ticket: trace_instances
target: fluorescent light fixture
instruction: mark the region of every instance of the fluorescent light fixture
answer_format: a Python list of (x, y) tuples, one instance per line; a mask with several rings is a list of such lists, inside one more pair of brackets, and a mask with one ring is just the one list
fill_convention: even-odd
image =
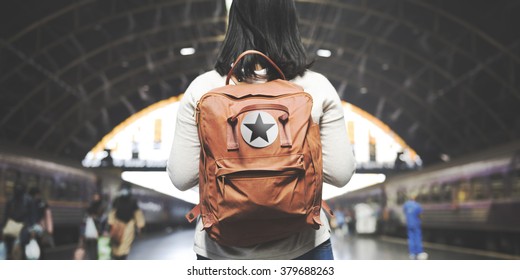
[(121, 174), (122, 179), (131, 183), (163, 193), (194, 204), (199, 204), (199, 199), (198, 188), (193, 188), (184, 192), (177, 189), (172, 183), (167, 173), (163, 171), (126, 171)]
[(233, 0), (228, 0), (224, 1), (226, 2), (226, 8), (229, 14), (229, 12), (230, 8), (232, 4)]
[(329, 57), (333, 54), (332, 53), (330, 50), (322, 49), (318, 49), (316, 53), (317, 53), (318, 56), (323, 57)]
[(381, 183), (385, 181), (386, 177), (384, 174), (373, 174), (368, 173), (364, 174), (354, 174), (353, 176), (347, 185), (341, 188), (335, 187), (324, 182), (323, 192), (322, 196), (324, 200), (327, 200), (335, 197), (340, 196), (349, 192), (357, 190), (374, 185), (375, 184)]
[(180, 54), (184, 56), (192, 55), (196, 52), (195, 48), (191, 47), (187, 47), (189, 48), (183, 48), (180, 50)]

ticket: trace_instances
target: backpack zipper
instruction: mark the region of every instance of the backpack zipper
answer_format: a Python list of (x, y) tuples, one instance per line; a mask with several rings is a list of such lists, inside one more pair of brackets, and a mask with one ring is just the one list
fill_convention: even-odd
[[(255, 172), (255, 174), (248, 173), (248, 171), (240, 172), (242, 174), (229, 174), (220, 176), (222, 180), (223, 184), (224, 183), (224, 179), (226, 176), (233, 179), (255, 179), (260, 178), (281, 177), (287, 177), (295, 175), (300, 175), (300, 173), (304, 174), (304, 170), (288, 170), (283, 172), (275, 171), (269, 171)], [(274, 174), (274, 173), (278, 173), (279, 174)]]

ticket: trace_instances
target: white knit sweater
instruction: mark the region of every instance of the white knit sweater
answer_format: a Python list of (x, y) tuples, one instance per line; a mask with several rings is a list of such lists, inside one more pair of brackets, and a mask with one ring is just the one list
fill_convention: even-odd
[[(342, 187), (346, 185), (355, 171), (355, 163), (352, 150), (347, 134), (341, 102), (336, 91), (327, 78), (318, 73), (307, 70), (303, 76), (295, 78), (293, 82), (303, 87), (313, 98), (312, 117), (315, 122), (320, 124), (320, 130), (323, 153), (323, 176), (325, 182), (338, 187)], [(174, 186), (181, 190), (185, 190), (198, 186), (198, 176), (200, 145), (194, 115), (195, 108), (198, 100), (207, 92), (214, 88), (220, 87), (225, 84), (225, 77), (220, 76), (216, 71), (210, 71), (199, 76), (190, 84), (180, 104), (173, 144), (167, 166), (167, 170)], [(195, 232), (194, 252), (211, 259), (293, 259), (309, 251), (330, 238), (330, 230), (327, 219), (322, 211), (321, 219), (324, 225), (319, 230), (309, 229), (284, 239), (254, 246), (245, 248), (239, 247), (224, 247), (210, 239), (202, 227), (201, 221), (199, 219)]]

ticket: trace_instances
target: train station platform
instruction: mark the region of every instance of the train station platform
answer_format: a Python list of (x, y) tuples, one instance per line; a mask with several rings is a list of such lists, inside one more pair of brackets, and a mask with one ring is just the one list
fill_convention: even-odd
[[(409, 260), (407, 244), (405, 239), (383, 236), (375, 236), (347, 235), (343, 236), (333, 235), (332, 240), (334, 256), (336, 260)], [(158, 233), (137, 239), (128, 259), (137, 260), (195, 260), (196, 258), (192, 248), (193, 244), (193, 230), (174, 230), (176, 231)], [(430, 243), (424, 243), (425, 250), (429, 255), (429, 259), (434, 260), (486, 260), (519, 259), (520, 256), (514, 256), (484, 251)]]
[[(334, 234), (332, 236), (333, 252), (336, 260), (408, 260), (407, 240), (400, 238), (386, 236), (366, 235), (345, 235), (341, 236)], [(169, 230), (143, 235), (135, 240), (130, 254), (128, 260), (180, 260), (187, 261), (197, 259), (193, 250), (193, 241), (194, 229), (178, 229), (176, 230)], [(428, 260), (509, 260), (520, 259), (520, 256), (492, 252), (426, 242), (422, 243), (428, 255)], [(72, 258), (75, 245), (68, 245), (54, 248), (47, 253), (47, 259), (60, 260), (66, 260)]]
[[(491, 277), (511, 275), (518, 267), (518, 261), (501, 261), (503, 260), (520, 259), (520, 257), (457, 247), (424, 242), (424, 247), (430, 259), (439, 261), (422, 261), (412, 262), (408, 257), (406, 239), (385, 236), (365, 235), (332, 235), (333, 254), (338, 262), (290, 261), (232, 261), (217, 261), (209, 263), (197, 261), (192, 248), (194, 229), (173, 229), (167, 231), (148, 233), (136, 239), (127, 261), (105, 261), (98, 262), (86, 261), (68, 262), (65, 267), (62, 262), (42, 262), (34, 261), (29, 264), (35, 269), (26, 271), (30, 273), (41, 270), (52, 272), (54, 280), (70, 279), (71, 275), (77, 275), (78, 270), (82, 272), (83, 279), (90, 279), (96, 275), (111, 275), (117, 271), (118, 278), (127, 279), (146, 279), (152, 270), (158, 275), (168, 275), (173, 279), (210, 279), (202, 274), (189, 274), (196, 271), (237, 270), (244, 269), (248, 271), (270, 271), (267, 275), (256, 277), (249, 276), (241, 279), (301, 279), (302, 274), (282, 274), (283, 269), (297, 269), (298, 273), (307, 271), (307, 267), (322, 267), (336, 272), (327, 279), (342, 279), (363, 277), (363, 279), (379, 279), (392, 276), (403, 277), (403, 273), (410, 275), (421, 275), (421, 279), (443, 279), (448, 271), (453, 278), (490, 279)], [(71, 260), (75, 245), (57, 247), (48, 252), (49, 259), (60, 260)], [(0, 261), (0, 268), (16, 272), (25, 262), (14, 262), (12, 266), (3, 266)], [(340, 262), (344, 260), (362, 260), (357, 262)], [(384, 260), (395, 260), (390, 263)], [(483, 263), (479, 260), (489, 260)], [(229, 279), (225, 277), (216, 279)]]

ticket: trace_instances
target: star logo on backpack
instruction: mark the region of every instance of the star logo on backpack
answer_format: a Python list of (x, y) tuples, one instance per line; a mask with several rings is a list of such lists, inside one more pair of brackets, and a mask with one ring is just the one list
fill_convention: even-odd
[(262, 148), (266, 147), (270, 145), (277, 139), (278, 133), (278, 126), (275, 120), (269, 113), (262, 111), (252, 111), (247, 114), (244, 118), (241, 124), (241, 133), (243, 138), (246, 143), (253, 147), (258, 148)]

